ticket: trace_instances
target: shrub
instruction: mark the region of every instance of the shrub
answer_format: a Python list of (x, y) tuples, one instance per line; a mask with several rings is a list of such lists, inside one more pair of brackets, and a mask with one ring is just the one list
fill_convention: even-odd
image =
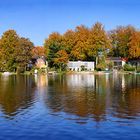
[(107, 63), (107, 66), (109, 70), (112, 70), (114, 65), (115, 64), (111, 61), (112, 62)]
[(106, 68), (106, 64), (104, 63), (100, 63), (96, 65), (96, 70), (99, 71), (104, 71)]
[(25, 68), (23, 67), (17, 67), (17, 71), (16, 69), (17, 74), (24, 73), (25, 72)]
[(140, 73), (140, 65), (138, 66), (137, 67), (137, 72)]
[(129, 64), (125, 64), (123, 67), (123, 70), (126, 71), (135, 71), (135, 67)]

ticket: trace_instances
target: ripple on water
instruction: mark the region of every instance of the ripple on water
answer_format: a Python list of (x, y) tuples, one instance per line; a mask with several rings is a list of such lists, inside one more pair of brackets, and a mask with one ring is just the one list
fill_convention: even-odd
[(125, 140), (129, 139), (134, 140), (139, 140), (140, 124), (140, 91), (139, 89), (140, 77), (135, 76), (123, 75), (117, 75), (116, 77), (112, 75), (107, 75), (99, 76), (91, 75), (89, 76), (77, 74), (79, 75), (59, 76), (46, 78), (46, 76), (38, 76), (34, 78), (34, 76), (11, 77), (4, 79), (4, 82), (0, 77), (0, 88), (1, 86), (0, 95), (0, 140), (13, 140), (17, 139), (22, 140), (26, 140), (34, 139), (32, 140), (44, 139), (55, 140), (59, 139), (70, 140), (107, 140), (109, 139), (114, 140), (118, 140), (122, 139)]

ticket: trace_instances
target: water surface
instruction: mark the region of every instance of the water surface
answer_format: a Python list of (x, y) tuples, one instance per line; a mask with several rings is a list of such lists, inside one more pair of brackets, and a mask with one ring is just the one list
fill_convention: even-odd
[(59, 139), (64, 140), (110, 140), (129, 140), (139, 140), (140, 132), (140, 75), (115, 75), (108, 74), (104, 75), (82, 74), (72, 74), (70, 75), (63, 75), (53, 76), (47, 77), (46, 75), (19, 76), (11, 75), (13, 76), (0, 76), (0, 140), (36, 140), (40, 139), (45, 140), (55, 140)]

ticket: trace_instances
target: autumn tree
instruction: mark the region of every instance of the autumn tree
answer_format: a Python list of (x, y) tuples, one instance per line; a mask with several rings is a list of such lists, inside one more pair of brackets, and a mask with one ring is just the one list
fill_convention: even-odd
[(128, 51), (129, 53), (129, 58), (139, 58), (140, 56), (140, 32), (136, 31), (138, 32), (134, 32), (130, 38), (130, 43), (129, 44), (130, 46)]
[(103, 53), (107, 52), (104, 50), (108, 49), (112, 48), (111, 47), (110, 41), (104, 28), (102, 24), (98, 22), (97, 23), (96, 22), (90, 30), (89, 39), (88, 37), (87, 45), (88, 43), (87, 47), (88, 45), (87, 50), (88, 60), (95, 60), (95, 58), (98, 54), (99, 51), (102, 51)]
[(49, 66), (49, 67), (53, 67), (54, 65), (54, 59), (57, 52), (63, 48), (62, 43), (62, 37), (59, 33), (55, 32), (51, 34), (50, 34), (48, 38), (48, 39), (45, 40), (45, 42), (44, 46), (45, 50), (47, 53), (46, 55)]
[(37, 47), (33, 47), (31, 52), (32, 56), (32, 58), (38, 58), (43, 56), (44, 58), (46, 56), (45, 52), (45, 48), (41, 46), (35, 46)]
[(5, 65), (3, 57), (3, 50), (0, 46), (0, 71), (4, 71), (4, 65)]
[(18, 43), (18, 44), (15, 50), (16, 58), (17, 68), (17, 72), (24, 72), (26, 69), (26, 67), (30, 60), (31, 60), (32, 54), (31, 52), (34, 46), (33, 44), (29, 39), (25, 38), (21, 37), (23, 38), (19, 38)]
[(135, 31), (135, 28), (131, 26), (121, 26), (117, 27), (115, 30), (110, 31), (110, 34), (109, 35), (112, 43), (113, 49), (113, 54), (114, 56), (125, 57), (129, 57), (129, 50), (130, 44), (129, 46), (130, 39), (132, 35)]
[(76, 43), (76, 35), (74, 31), (73, 30), (69, 30), (65, 32), (62, 39), (62, 45), (64, 50), (68, 53), (70, 61), (72, 59), (70, 54), (71, 54), (72, 49), (73, 49)]
[(87, 43), (87, 42), (89, 35), (89, 29), (83, 25), (79, 26), (77, 26), (75, 30), (75, 44), (72, 49), (71, 53), (71, 57), (75, 60), (86, 60)]
[(4, 32), (0, 40), (0, 67), (1, 71), (5, 71), (16, 72), (16, 70), (20, 68), (24, 69), (25, 67), (28, 63), (31, 57), (31, 50), (33, 46), (33, 43), (29, 41), (31, 40), (25, 38), (21, 38), (17, 35), (16, 31), (12, 30), (7, 30), (9, 31)]
[(15, 50), (16, 46), (17, 48), (19, 36), (17, 35), (16, 31), (12, 30), (7, 30), (9, 31), (4, 32), (0, 40), (0, 49), (1, 53), (0, 54), (0, 58), (1, 70), (6, 71), (15, 71), (16, 67), (16, 62), (15, 58), (16, 58)]
[(61, 50), (57, 52), (54, 59), (54, 63), (60, 70), (60, 71), (65, 69), (67, 65), (69, 57), (68, 59), (68, 55), (66, 51), (65, 50)]
[(62, 35), (58, 34), (60, 33), (55, 32), (49, 35), (48, 39), (45, 40), (44, 48), (45, 50), (48, 61), (50, 67), (56, 66), (56, 62), (60, 61), (59, 60), (58, 57), (62, 52), (62, 55), (64, 55), (64, 51), (68, 56), (68, 60), (72, 60), (75, 61), (80, 60), (89, 61), (93, 61), (101, 59), (102, 62), (105, 61), (105, 58), (108, 54), (108, 56), (112, 56), (128, 58), (138, 58), (139, 56), (139, 46), (138, 48), (139, 37), (138, 39), (139, 34), (134, 27), (130, 26), (120, 26), (115, 29), (110, 31), (111, 32), (106, 32), (103, 25), (101, 23), (97, 22), (90, 28), (85, 27), (87, 26), (81, 25), (76, 27), (75, 30), (68, 30)]

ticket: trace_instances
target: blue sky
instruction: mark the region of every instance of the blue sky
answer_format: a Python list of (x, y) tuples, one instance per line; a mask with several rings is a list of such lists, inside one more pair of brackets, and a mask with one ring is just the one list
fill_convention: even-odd
[(42, 45), (44, 41), (48, 36), (51, 32), (57, 31), (63, 33), (68, 29), (74, 29), (78, 25), (84, 24), (90, 28), (94, 23), (98, 21), (104, 24), (106, 30), (112, 29), (119, 25), (132, 25), (139, 29), (140, 27), (140, 20), (139, 16), (140, 12), (140, 0), (0, 0), (0, 36), (5, 31), (9, 29), (15, 29), (19, 35), (29, 38), (33, 41), (35, 45)]

